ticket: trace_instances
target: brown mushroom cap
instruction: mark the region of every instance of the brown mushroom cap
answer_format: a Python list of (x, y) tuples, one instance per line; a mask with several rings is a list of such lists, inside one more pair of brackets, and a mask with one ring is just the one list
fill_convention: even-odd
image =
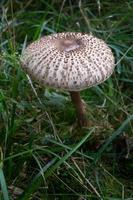
[(31, 44), (25, 49), (23, 54), (21, 57), (21, 61), (23, 69), (36, 80), (43, 85), (66, 90), (71, 91), (79, 91), (84, 89), (98, 84), (106, 80), (111, 75), (113, 71), (115, 66), (114, 61), (114, 57), (111, 50), (103, 40), (97, 38), (90, 34), (77, 33), (71, 32), (64, 33), (57, 33), (42, 37), (40, 40), (36, 41)]

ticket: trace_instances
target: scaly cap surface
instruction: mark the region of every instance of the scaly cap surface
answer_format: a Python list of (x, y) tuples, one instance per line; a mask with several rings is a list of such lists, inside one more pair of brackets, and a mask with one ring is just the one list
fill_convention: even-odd
[(43, 85), (70, 91), (78, 91), (98, 84), (106, 80), (111, 75), (113, 71), (115, 66), (114, 61), (114, 57), (111, 50), (103, 40), (97, 38), (90, 34), (79, 33), (69, 32), (64, 33), (57, 33), (42, 37), (41, 39), (32, 43), (25, 49), (23, 54), (21, 57), (21, 61), (23, 69), (32, 77), (36, 80)]

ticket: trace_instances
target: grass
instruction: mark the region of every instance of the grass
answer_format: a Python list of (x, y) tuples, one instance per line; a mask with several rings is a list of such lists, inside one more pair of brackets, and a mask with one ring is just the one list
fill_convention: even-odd
[[(133, 33), (133, 0), (117, 1), (113, 2), (109, 0), (103, 1), (73, 1), (69, 0), (65, 1), (46, 0), (35, 1), (31, 0), (25, 1), (9, 0), (0, 2), (1, 13), (0, 36), (1, 41), (0, 68), (0, 146), (1, 150), (0, 171), (0, 182), (1, 186), (0, 195), (0, 199), (9, 200), (17, 199), (26, 200), (31, 199), (35, 200), (72, 199), (81, 200), (90, 199), (94, 200), (98, 199), (105, 200), (129, 200), (133, 199), (133, 185), (132, 181), (133, 155), (133, 143), (128, 141), (132, 141), (133, 133), (133, 79), (133, 62), (132, 51), (133, 47), (132, 43)], [(113, 75), (105, 82), (99, 86), (94, 87), (81, 92), (82, 97), (88, 105), (87, 110), (88, 118), (90, 122), (90, 126), (86, 128), (80, 129), (74, 125), (75, 119), (75, 112), (70, 100), (69, 94), (66, 92), (39, 86), (36, 82), (32, 82), (20, 67), (19, 58), (26, 45), (44, 35), (63, 31), (74, 31), (91, 32), (98, 37), (104, 39), (112, 49), (115, 56), (117, 66)], [(127, 145), (122, 143), (122, 138), (126, 138)]]

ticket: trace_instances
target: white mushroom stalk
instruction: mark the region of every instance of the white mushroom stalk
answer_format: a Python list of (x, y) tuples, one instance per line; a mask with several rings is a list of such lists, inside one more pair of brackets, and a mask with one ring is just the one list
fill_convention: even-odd
[(27, 47), (21, 57), (21, 61), (23, 69), (32, 77), (40, 83), (40, 84), (51, 87), (65, 90), (69, 91), (73, 102), (77, 111), (78, 121), (80, 126), (83, 126), (87, 124), (86, 114), (85, 113), (80, 96), (79, 91), (93, 86), (99, 84), (109, 78), (113, 71), (115, 66), (114, 61), (114, 57), (111, 50), (103, 40), (97, 38), (90, 34), (79, 33), (69, 32), (64, 33), (57, 33), (42, 37), (40, 40), (34, 42)]

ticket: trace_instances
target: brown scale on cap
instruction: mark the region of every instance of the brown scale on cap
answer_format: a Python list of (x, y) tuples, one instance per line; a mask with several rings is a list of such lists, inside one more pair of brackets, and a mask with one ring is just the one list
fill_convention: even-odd
[(26, 72), (36, 80), (42, 84), (47, 86), (66, 90), (71, 91), (79, 91), (95, 85), (99, 84), (107, 79), (111, 75), (113, 71), (115, 66), (114, 61), (114, 57), (111, 50), (103, 40), (97, 38), (90, 34), (77, 33), (71, 32), (65, 33), (57, 33), (42, 37), (40, 40), (34, 42), (27, 47), (21, 57), (22, 66)]

